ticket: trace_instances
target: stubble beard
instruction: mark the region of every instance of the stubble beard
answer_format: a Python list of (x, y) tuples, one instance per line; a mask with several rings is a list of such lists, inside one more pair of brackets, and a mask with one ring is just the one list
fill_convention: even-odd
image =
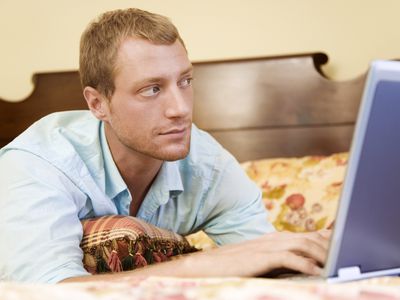
[[(189, 154), (190, 150), (191, 133), (189, 131), (188, 135), (183, 142), (178, 145), (167, 145), (165, 147), (162, 145), (158, 145), (155, 143), (150, 144), (146, 142), (142, 143), (129, 140), (119, 136), (119, 141), (132, 151), (140, 154), (147, 157), (162, 161), (175, 161), (183, 159)], [(172, 146), (174, 149), (168, 149)], [(179, 149), (175, 149), (177, 146)]]

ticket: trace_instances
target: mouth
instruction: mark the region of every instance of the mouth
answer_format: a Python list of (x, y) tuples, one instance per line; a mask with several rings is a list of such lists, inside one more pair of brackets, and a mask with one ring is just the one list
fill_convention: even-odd
[(189, 129), (189, 127), (176, 127), (169, 129), (160, 133), (161, 136), (181, 137), (185, 135)]
[(185, 128), (174, 128), (164, 132), (160, 133), (160, 135), (165, 135), (176, 134), (180, 134), (186, 132), (187, 128), (188, 127), (183, 127)]

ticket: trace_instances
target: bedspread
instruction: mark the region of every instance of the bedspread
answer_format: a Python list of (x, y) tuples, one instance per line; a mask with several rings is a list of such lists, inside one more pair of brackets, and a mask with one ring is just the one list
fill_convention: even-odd
[(175, 300), (198, 299), (233, 300), (237, 299), (256, 300), (304, 299), (349, 300), (357, 299), (364, 300), (378, 299), (391, 300), (400, 299), (400, 277), (385, 277), (340, 284), (331, 284), (313, 281), (295, 281), (286, 279), (234, 278), (187, 279), (167, 277), (147, 277), (149, 278), (131, 279), (115, 283), (106, 282), (88, 283), (71, 283), (59, 285), (33, 285), (17, 283), (0, 282), (0, 300), (25, 300), (48, 299), (56, 300), (73, 299), (114, 299), (123, 300), (127, 299), (144, 300)]

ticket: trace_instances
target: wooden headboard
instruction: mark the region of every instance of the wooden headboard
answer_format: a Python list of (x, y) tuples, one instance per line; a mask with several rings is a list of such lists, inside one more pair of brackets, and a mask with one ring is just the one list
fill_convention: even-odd
[[(320, 53), (308, 53), (306, 54), (194, 63), (194, 88), (195, 96), (194, 123), (211, 134), (240, 161), (271, 157), (285, 157), (309, 155), (320, 155), (349, 150), (355, 121), (365, 79), (365, 73), (352, 80), (337, 82), (327, 79), (320, 68), (328, 61), (327, 55)], [(79, 75), (77, 71), (41, 73), (33, 75), (34, 89), (31, 95), (20, 103), (0, 101), (0, 147), (6, 144), (36, 120), (52, 112), (76, 109), (87, 109), (79, 82)]]

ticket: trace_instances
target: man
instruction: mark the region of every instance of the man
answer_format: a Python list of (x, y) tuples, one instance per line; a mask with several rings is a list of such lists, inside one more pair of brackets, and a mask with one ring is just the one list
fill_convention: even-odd
[[(80, 57), (80, 72), (83, 90), (90, 112), (65, 112), (49, 115), (33, 125), (0, 152), (0, 274), (2, 279), (53, 283), (66, 281), (117, 280), (122, 276), (165, 275), (188, 276), (255, 276), (283, 267), (311, 274), (319, 273), (326, 256), (328, 237), (323, 233), (303, 234), (273, 233), (273, 228), (267, 221), (259, 190), (246, 176), (234, 158), (209, 136), (192, 125), (193, 92), (192, 87), (192, 68), (184, 44), (175, 27), (164, 17), (136, 9), (128, 9), (105, 13), (88, 27), (81, 38)], [(82, 236), (81, 219), (110, 214), (119, 214), (136, 216), (153, 224), (185, 235), (203, 228), (219, 245), (232, 244), (213, 251), (195, 254), (178, 260), (122, 274), (90, 276), (82, 266), (82, 252), (79, 246)]]

